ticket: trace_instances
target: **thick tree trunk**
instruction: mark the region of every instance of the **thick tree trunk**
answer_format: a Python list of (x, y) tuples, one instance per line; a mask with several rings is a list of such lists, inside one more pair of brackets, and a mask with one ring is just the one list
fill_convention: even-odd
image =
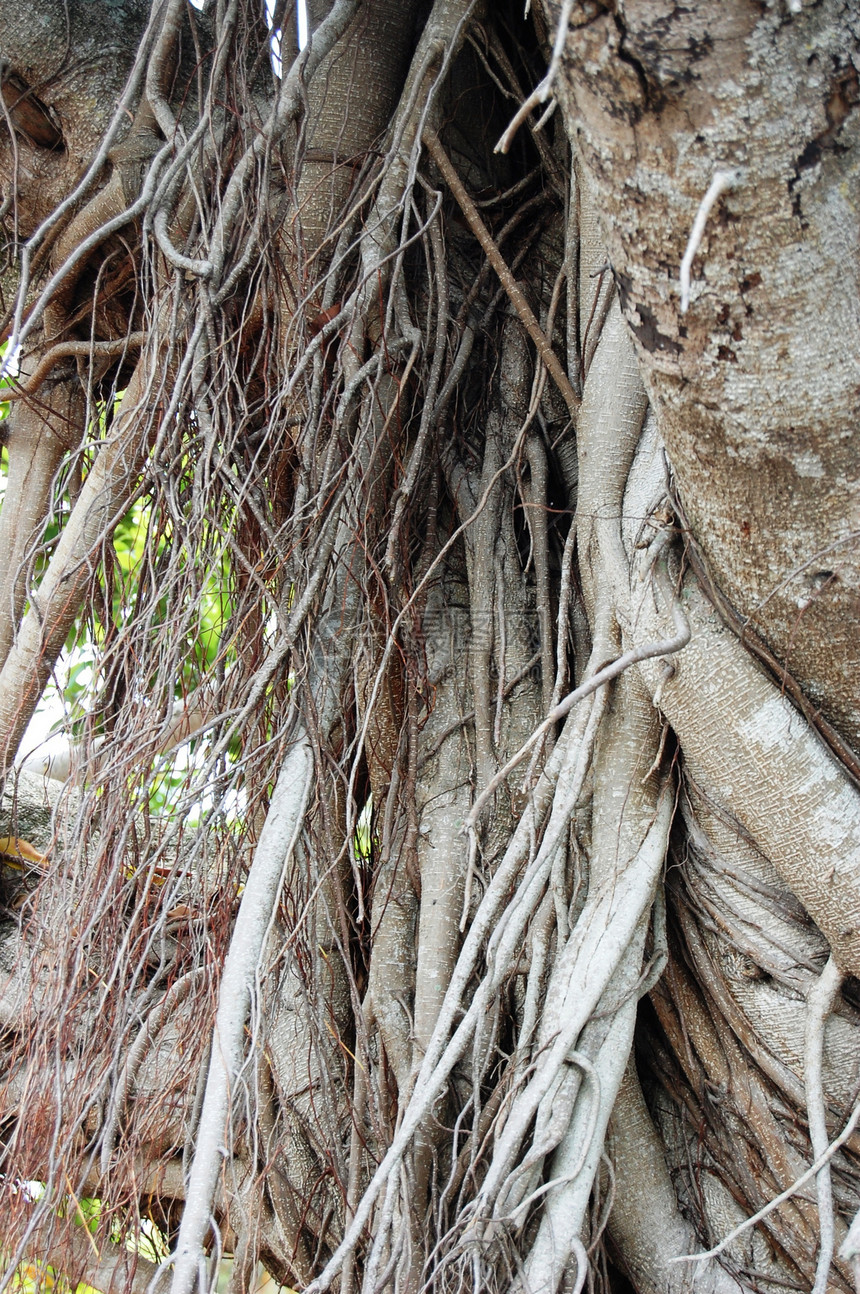
[[(684, 9), (646, 1), (573, 15), (558, 85), (572, 139), (595, 185), (601, 222), (618, 294), (691, 528), (723, 593), (852, 746), (860, 744), (856, 610), (858, 590), (858, 469), (851, 435), (860, 411), (860, 303), (856, 276), (846, 272), (860, 233), (860, 87), (856, 62), (859, 20), (852, 4), (758, 6), (745, 0), (715, 7), (702, 3)], [(693, 260), (689, 310), (682, 312), (680, 269), (700, 205), (720, 172), (733, 176), (710, 212)]]

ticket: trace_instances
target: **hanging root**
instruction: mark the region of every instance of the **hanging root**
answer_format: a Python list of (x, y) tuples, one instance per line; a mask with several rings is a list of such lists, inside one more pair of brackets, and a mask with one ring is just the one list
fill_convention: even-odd
[[(827, 1019), (833, 1009), (843, 981), (843, 976), (832, 957), (828, 961), (818, 981), (807, 996), (807, 1012), (804, 1066), (810, 1136), (813, 1157), (817, 1161), (828, 1148), (829, 1140), (827, 1128), (825, 1098), (822, 1080), (822, 1064), (824, 1052), (824, 1032)], [(834, 1216), (830, 1168), (828, 1163), (819, 1172), (816, 1179), (819, 1221), (820, 1246), (812, 1294), (823, 1294), (827, 1287), (834, 1244)]]

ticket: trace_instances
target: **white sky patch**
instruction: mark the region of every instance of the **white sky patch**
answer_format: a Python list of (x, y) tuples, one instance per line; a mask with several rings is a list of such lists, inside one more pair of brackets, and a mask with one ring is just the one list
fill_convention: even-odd
[[(63, 652), (22, 740), (16, 765), (28, 773), (64, 781), (74, 772), (75, 744), (72, 729), (72, 709), (62, 690), (74, 666), (83, 667), (85, 672), (77, 677), (78, 684), (91, 687), (94, 680), (94, 668), (86, 668), (93, 659), (92, 649), (85, 645)], [(173, 816), (178, 802), (189, 825), (194, 825), (215, 806), (215, 797), (208, 783), (200, 787), (197, 796), (193, 799), (195, 778), (199, 781), (210, 752), (208, 744), (203, 738), (192, 751), (190, 742), (181, 743), (174, 750), (156, 758), (153, 768), (156, 775), (153, 784), (157, 786), (160, 777), (168, 781), (162, 788), (164, 802), (159, 809), (154, 803), (150, 809), (157, 816)], [(240, 821), (247, 811), (247, 791), (243, 788), (230, 787), (219, 794), (218, 807), (224, 818)], [(171, 796), (170, 779), (176, 779), (175, 794)]]
[(277, 0), (264, 0), (265, 12), (267, 24), (272, 34), (270, 40), (272, 69), (276, 77), (281, 78), (283, 71), (281, 52), (281, 29), (273, 30), (273, 23)]
[[(273, 30), (274, 18), (278, 0), (264, 0), (264, 6), (267, 24), (272, 34), (270, 39), (272, 68), (277, 77), (281, 78), (283, 74), (283, 69), (281, 47), (281, 29)], [(304, 49), (308, 39), (308, 18), (306, 0), (295, 0), (296, 5), (298, 46), (300, 50)]]
[[(264, 7), (267, 24), (272, 34), (270, 39), (272, 68), (277, 77), (281, 79), (283, 72), (281, 49), (281, 29), (273, 30), (273, 19), (278, 0), (264, 0)], [(308, 39), (308, 20), (306, 0), (296, 0), (297, 10), (298, 43), (300, 50), (304, 49)], [(206, 4), (206, 0), (188, 0), (199, 11), (203, 10)]]
[[(67, 776), (70, 763), (71, 724), (71, 710), (63, 695), (62, 687), (68, 682), (69, 672), (74, 665), (80, 665), (92, 657), (86, 647), (62, 652), (60, 657), (21, 742), (16, 764), (31, 773), (47, 774), (52, 765), (59, 771), (60, 780)], [(91, 671), (87, 671), (87, 677), (78, 680), (83, 683), (91, 683)]]
[(5, 356), (0, 355), (0, 377), (5, 377), (14, 378), (18, 376), (20, 365), (20, 347), (16, 347), (14, 350), (10, 350)]

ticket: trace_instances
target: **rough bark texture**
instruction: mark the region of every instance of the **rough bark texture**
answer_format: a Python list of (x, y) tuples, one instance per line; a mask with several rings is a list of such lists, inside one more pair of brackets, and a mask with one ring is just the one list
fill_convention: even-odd
[[(594, 4), (574, 11), (559, 86), (573, 140), (597, 187), (602, 226), (618, 294), (692, 527), (722, 591), (855, 748), (860, 740), (857, 676), (858, 472), (853, 440), (860, 386), (860, 298), (855, 267), (860, 187), (860, 86), (856, 64), (860, 28), (853, 4), (791, 5), (747, 3), (676, 5), (636, 1), (613, 7)], [(718, 169), (740, 173), (711, 213), (695, 260), (690, 310), (680, 314), (679, 269), (697, 210)]]
[[(137, 53), (137, 43), (148, 19), (150, 6), (143, 0), (107, 5), (68, 5), (50, 0), (35, 7), (10, 6), (4, 10), (0, 52), (3, 60), (2, 95), (13, 131), (11, 140), (8, 131), (0, 148), (0, 173), (6, 194), (18, 193), (11, 205), (13, 235), (23, 240), (64, 200), (89, 166), (116, 111), (116, 106)], [(128, 131), (128, 119), (119, 129), (116, 142)]]

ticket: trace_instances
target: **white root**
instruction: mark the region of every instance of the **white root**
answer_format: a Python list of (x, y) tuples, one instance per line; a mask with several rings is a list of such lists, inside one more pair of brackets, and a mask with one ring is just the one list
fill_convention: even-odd
[(579, 800), (590, 764), (596, 738), (606, 703), (606, 694), (602, 691), (582, 714), (584, 731), (574, 760), (567, 761), (559, 774), (548, 822), (539, 848), (522, 879), (517, 891), (500, 915), (487, 945), (487, 963), (492, 975), (491, 987), (495, 989), (507, 973), (507, 968), (515, 955), (528, 919), (539, 903), (562, 837)]
[(100, 1155), (100, 1168), (105, 1177), (109, 1173), (117, 1124), (124, 1108), (131, 1085), (135, 1080), (145, 1057), (159, 1031), (163, 1029), (168, 1019), (194, 989), (204, 973), (204, 968), (198, 967), (188, 972), (173, 984), (163, 998), (147, 1017), (139, 1033), (127, 1054), (108, 1105), (102, 1132), (102, 1145)]
[[(615, 1204), (608, 1223), (610, 1235), (637, 1288), (649, 1294), (680, 1293), (690, 1288), (687, 1274), (672, 1261), (692, 1251), (696, 1244), (693, 1228), (680, 1212), (661, 1143), (644, 1100), (632, 1057), (617, 1094), (610, 1123), (609, 1137), (615, 1168)], [(699, 1267), (695, 1288), (702, 1294), (739, 1294), (740, 1284), (714, 1260)]]
[[(689, 574), (668, 607), (665, 588), (655, 599), (649, 555), (645, 549), (632, 549), (639, 594), (622, 627), (625, 648), (665, 632), (667, 610), (680, 600), (693, 636), (669, 679), (654, 662), (643, 661), (638, 668), (653, 698), (660, 688), (660, 709), (678, 736), (691, 775), (712, 804), (725, 810), (740, 822), (761, 854), (772, 862), (785, 886), (797, 897), (826, 938), (837, 964), (844, 974), (860, 975), (860, 799), (860, 793), (775, 683), (764, 673), (731, 630), (726, 628)], [(642, 502), (665, 477), (662, 449), (654, 429), (649, 426), (632, 473), (624, 513), (642, 517)]]
[[(825, 1025), (838, 997), (843, 977), (832, 956), (807, 996), (807, 1009), (804, 1066), (808, 1117), (813, 1160), (817, 1159), (826, 1151), (829, 1141), (826, 1122), (826, 1103), (822, 1077)], [(828, 1162), (820, 1170), (816, 1179), (820, 1235), (820, 1247), (812, 1294), (826, 1294), (834, 1245), (834, 1217), (830, 1167)]]
[(713, 207), (723, 193), (737, 186), (743, 178), (743, 171), (738, 168), (727, 170), (717, 170), (710, 185), (699, 206), (680, 267), (681, 314), (685, 314), (689, 306), (692, 262), (701, 243), (708, 217)]
[(614, 1018), (594, 1062), (600, 1089), (600, 1098), (595, 1126), (589, 1127), (588, 1112), (581, 1100), (577, 1102), (569, 1125), (552, 1161), (552, 1174), (559, 1180), (546, 1201), (537, 1236), (526, 1261), (523, 1288), (533, 1294), (554, 1294), (559, 1286), (572, 1254), (576, 1253), (594, 1182), (603, 1151), (606, 1128), (631, 1049), (636, 1013), (636, 999), (633, 995)]
[[(577, 1280), (583, 1279), (585, 1258), (580, 1237), (595, 1174), (602, 1155), (605, 1129), (629, 1055), (648, 917), (665, 856), (674, 798), (667, 782), (658, 793), (652, 771), (661, 733), (653, 708), (637, 680), (623, 671), (650, 652), (662, 656), (685, 647), (690, 632), (679, 609), (674, 636), (656, 635), (652, 643), (639, 642), (613, 662), (624, 697), (612, 710), (625, 718), (606, 717), (596, 768), (588, 898), (573, 931), (557, 958), (546, 997), (530, 1078), (511, 1103), (476, 1203), (475, 1236), (492, 1237), (482, 1218), (518, 1220), (530, 1201), (545, 1194), (541, 1224), (522, 1273), (523, 1288), (550, 1292), (556, 1289), (573, 1254), (577, 1257)], [(611, 310), (598, 343), (584, 393), (578, 435), (581, 462), (579, 544), (584, 566), (584, 587), (595, 646), (587, 678), (594, 686), (606, 680), (602, 671), (592, 680), (594, 664), (617, 651), (616, 611), (619, 601), (629, 603), (628, 563), (620, 539), (620, 504), (647, 405), (618, 306)], [(539, 1161), (557, 1143), (546, 1185), (525, 1198)], [(530, 1150), (522, 1160), (522, 1145), (534, 1123)], [(588, 1022), (601, 1003), (608, 1018)], [(506, 933), (493, 935), (500, 955)], [(552, 845), (550, 827), (546, 828), (542, 849)], [(590, 1071), (593, 1080), (584, 1086), (578, 1074)], [(579, 699), (575, 692), (566, 700), (569, 708)]]
[[(665, 679), (647, 662), (639, 666), (653, 692), (663, 683), (660, 706), (682, 743), (690, 773), (715, 804), (729, 805), (764, 856), (771, 859), (784, 883), (797, 896), (826, 937), (837, 964), (844, 973), (860, 974), (860, 893), (856, 881), (860, 863), (860, 795), (811, 730), (729, 630), (723, 626), (692, 580), (686, 579), (680, 595), (692, 629), (691, 641), (671, 678)], [(634, 632), (650, 635), (657, 627), (654, 604), (645, 599)]]
[(485, 805), (494, 792), (542, 738), (573, 709), (576, 704), (606, 685), (635, 664), (656, 657), (662, 658), (680, 651), (689, 641), (690, 631), (680, 607), (673, 603), (674, 632), (671, 636), (644, 643), (620, 655), (616, 659), (587, 677), (580, 685), (555, 707), (515, 754), (491, 780), (474, 802), (467, 821), (467, 827), (473, 829)]
[[(715, 813), (727, 804), (757, 850), (773, 864), (784, 883), (802, 902), (831, 945), (831, 962), (810, 996), (806, 1054), (807, 1090), (815, 1162), (796, 1181), (707, 1252), (668, 1257), (667, 1261), (704, 1263), (714, 1258), (825, 1169), (833, 1155), (849, 1139), (860, 1120), (858, 1105), (840, 1136), (828, 1146), (821, 1081), (821, 1052), (824, 1024), (843, 973), (855, 973), (860, 962), (855, 919), (860, 910), (855, 878), (860, 864), (860, 796), (814, 734), (709, 606), (694, 580), (687, 578), (678, 593), (691, 626), (691, 640), (672, 675), (666, 679), (650, 661), (640, 665), (640, 672), (678, 736), (690, 774)], [(631, 475), (624, 513), (641, 517), (664, 472), (656, 429), (649, 424)], [(625, 527), (625, 540), (644, 593), (623, 624), (625, 646), (654, 633), (661, 622), (644, 549), (635, 557), (634, 529)], [(819, 1206), (822, 1211), (822, 1243), (816, 1283), (817, 1294), (826, 1288), (832, 1250), (832, 1211), (819, 1177)], [(850, 1233), (839, 1256), (851, 1258)], [(674, 600), (664, 586), (659, 601), (671, 605)]]
[[(515, 135), (523, 121), (527, 118), (532, 109), (546, 102), (550, 96), (554, 82), (560, 67), (566, 41), (570, 16), (573, 8), (574, 0), (562, 0), (561, 11), (556, 32), (551, 59), (546, 75), (522, 104), (496, 145), (494, 151), (504, 153), (508, 151)], [(544, 123), (548, 114), (544, 114), (534, 129), (538, 130)]]
[[(575, 798), (568, 779), (584, 778), (590, 759), (590, 744), (594, 736), (590, 707), (584, 707), (567, 726), (547, 762), (503, 858), (484, 895), (465, 938), (435, 1028), (398, 1129), (387, 1152), (370, 1181), (341, 1242), (324, 1270), (308, 1289), (307, 1294), (327, 1290), (360, 1237), (387, 1182), (398, 1169), (417, 1129), (431, 1110), (450, 1073), (467, 1048), (491, 994), (508, 971), (500, 941), (495, 956), (496, 974), (484, 981), (463, 1017), (462, 1004), (473, 971), (490, 935), (503, 921), (507, 938), (519, 941), (533, 910), (539, 904), (555, 853), (550, 848), (540, 853), (526, 869), (512, 899), (510, 891), (528, 853), (531, 840), (548, 810), (563, 771), (571, 799)], [(459, 1015), (460, 1023), (451, 1035), (454, 1022)]]
[[(525, 1222), (529, 1210), (535, 1202), (548, 1193), (575, 1181), (583, 1169), (597, 1132), (603, 1104), (600, 1074), (583, 1050), (577, 1049), (566, 1056), (566, 1068), (561, 1071), (555, 1084), (538, 1109), (531, 1149), (509, 1177), (497, 1201), (494, 1216), (516, 1226)], [(545, 1158), (569, 1137), (573, 1120), (584, 1126), (584, 1132), (577, 1136), (578, 1156), (568, 1171), (561, 1173), (557, 1162), (553, 1163), (553, 1177), (535, 1186), (541, 1175)], [(580, 1090), (587, 1092), (587, 1100), (580, 1099)]]
[(589, 898), (565, 950), (558, 959), (554, 980), (568, 983), (564, 994), (550, 991), (541, 1032), (557, 1023), (554, 1042), (540, 1055), (529, 1085), (514, 1101), (477, 1201), (480, 1212), (494, 1199), (513, 1164), (532, 1119), (625, 954), (636, 929), (650, 908), (664, 859), (674, 800), (673, 791), (667, 784), (661, 793), (655, 820), (634, 860), (619, 878), (612, 878)]
[[(660, 725), (636, 675), (626, 675), (619, 683), (611, 713), (607, 715), (596, 760), (590, 869), (590, 893), (569, 945), (580, 927), (603, 932), (593, 951), (583, 947), (574, 965), (565, 966), (567, 948), (557, 959), (557, 969), (550, 984), (538, 1043), (543, 1047), (535, 1067), (537, 1075), (555, 1034), (562, 1033), (583, 991), (583, 979), (594, 967), (606, 976), (598, 1002), (591, 1005), (576, 1043), (576, 1053), (591, 1059), (600, 1098), (593, 1112), (587, 1088), (571, 1083), (571, 1070), (560, 1070), (537, 1110), (537, 1130), (559, 1105), (566, 1125), (548, 1171), (555, 1185), (546, 1200), (537, 1236), (525, 1264), (525, 1287), (551, 1294), (559, 1285), (571, 1255), (571, 1241), (582, 1234), (593, 1182), (602, 1154), (607, 1123), (629, 1057), (641, 981), (642, 962), (649, 915), (666, 851), (675, 799), (670, 781), (660, 786), (652, 775), (642, 781), (642, 766), (650, 767), (660, 739)], [(597, 910), (607, 892), (619, 898), (625, 910), (605, 917)], [(624, 930), (625, 940), (617, 958), (606, 954), (606, 945)], [(638, 912), (625, 893), (629, 884), (637, 890)]]
[(204, 1260), (204, 1244), (209, 1228), (215, 1194), (227, 1149), (223, 1144), (235, 1086), (243, 1068), (245, 1030), (253, 987), (277, 903), (284, 871), (301, 829), (313, 772), (313, 758), (307, 741), (302, 737), (293, 745), (284, 761), (246, 882), (221, 981), (206, 1087), (197, 1135), (197, 1142), (186, 1192), (186, 1202), (173, 1261), (172, 1294), (193, 1294)]
[[(442, 745), (432, 779), (427, 771), (419, 782), (417, 807), (420, 824), (417, 845), (421, 884), (413, 1014), (412, 1067), (416, 1072), (431, 1037), (459, 951), (459, 921), (466, 875), (467, 847), (460, 828), (469, 804), (469, 751), (462, 728), (451, 734)], [(452, 675), (438, 685), (436, 705), (430, 721), (440, 728), (457, 715), (457, 685)], [(466, 636), (464, 624), (455, 618), (451, 630), (451, 650), (455, 659), (462, 653)]]
[(855, 1274), (855, 1282), (860, 1278), (860, 1211), (859, 1209), (852, 1222), (848, 1232), (839, 1250), (840, 1257), (852, 1262)]

